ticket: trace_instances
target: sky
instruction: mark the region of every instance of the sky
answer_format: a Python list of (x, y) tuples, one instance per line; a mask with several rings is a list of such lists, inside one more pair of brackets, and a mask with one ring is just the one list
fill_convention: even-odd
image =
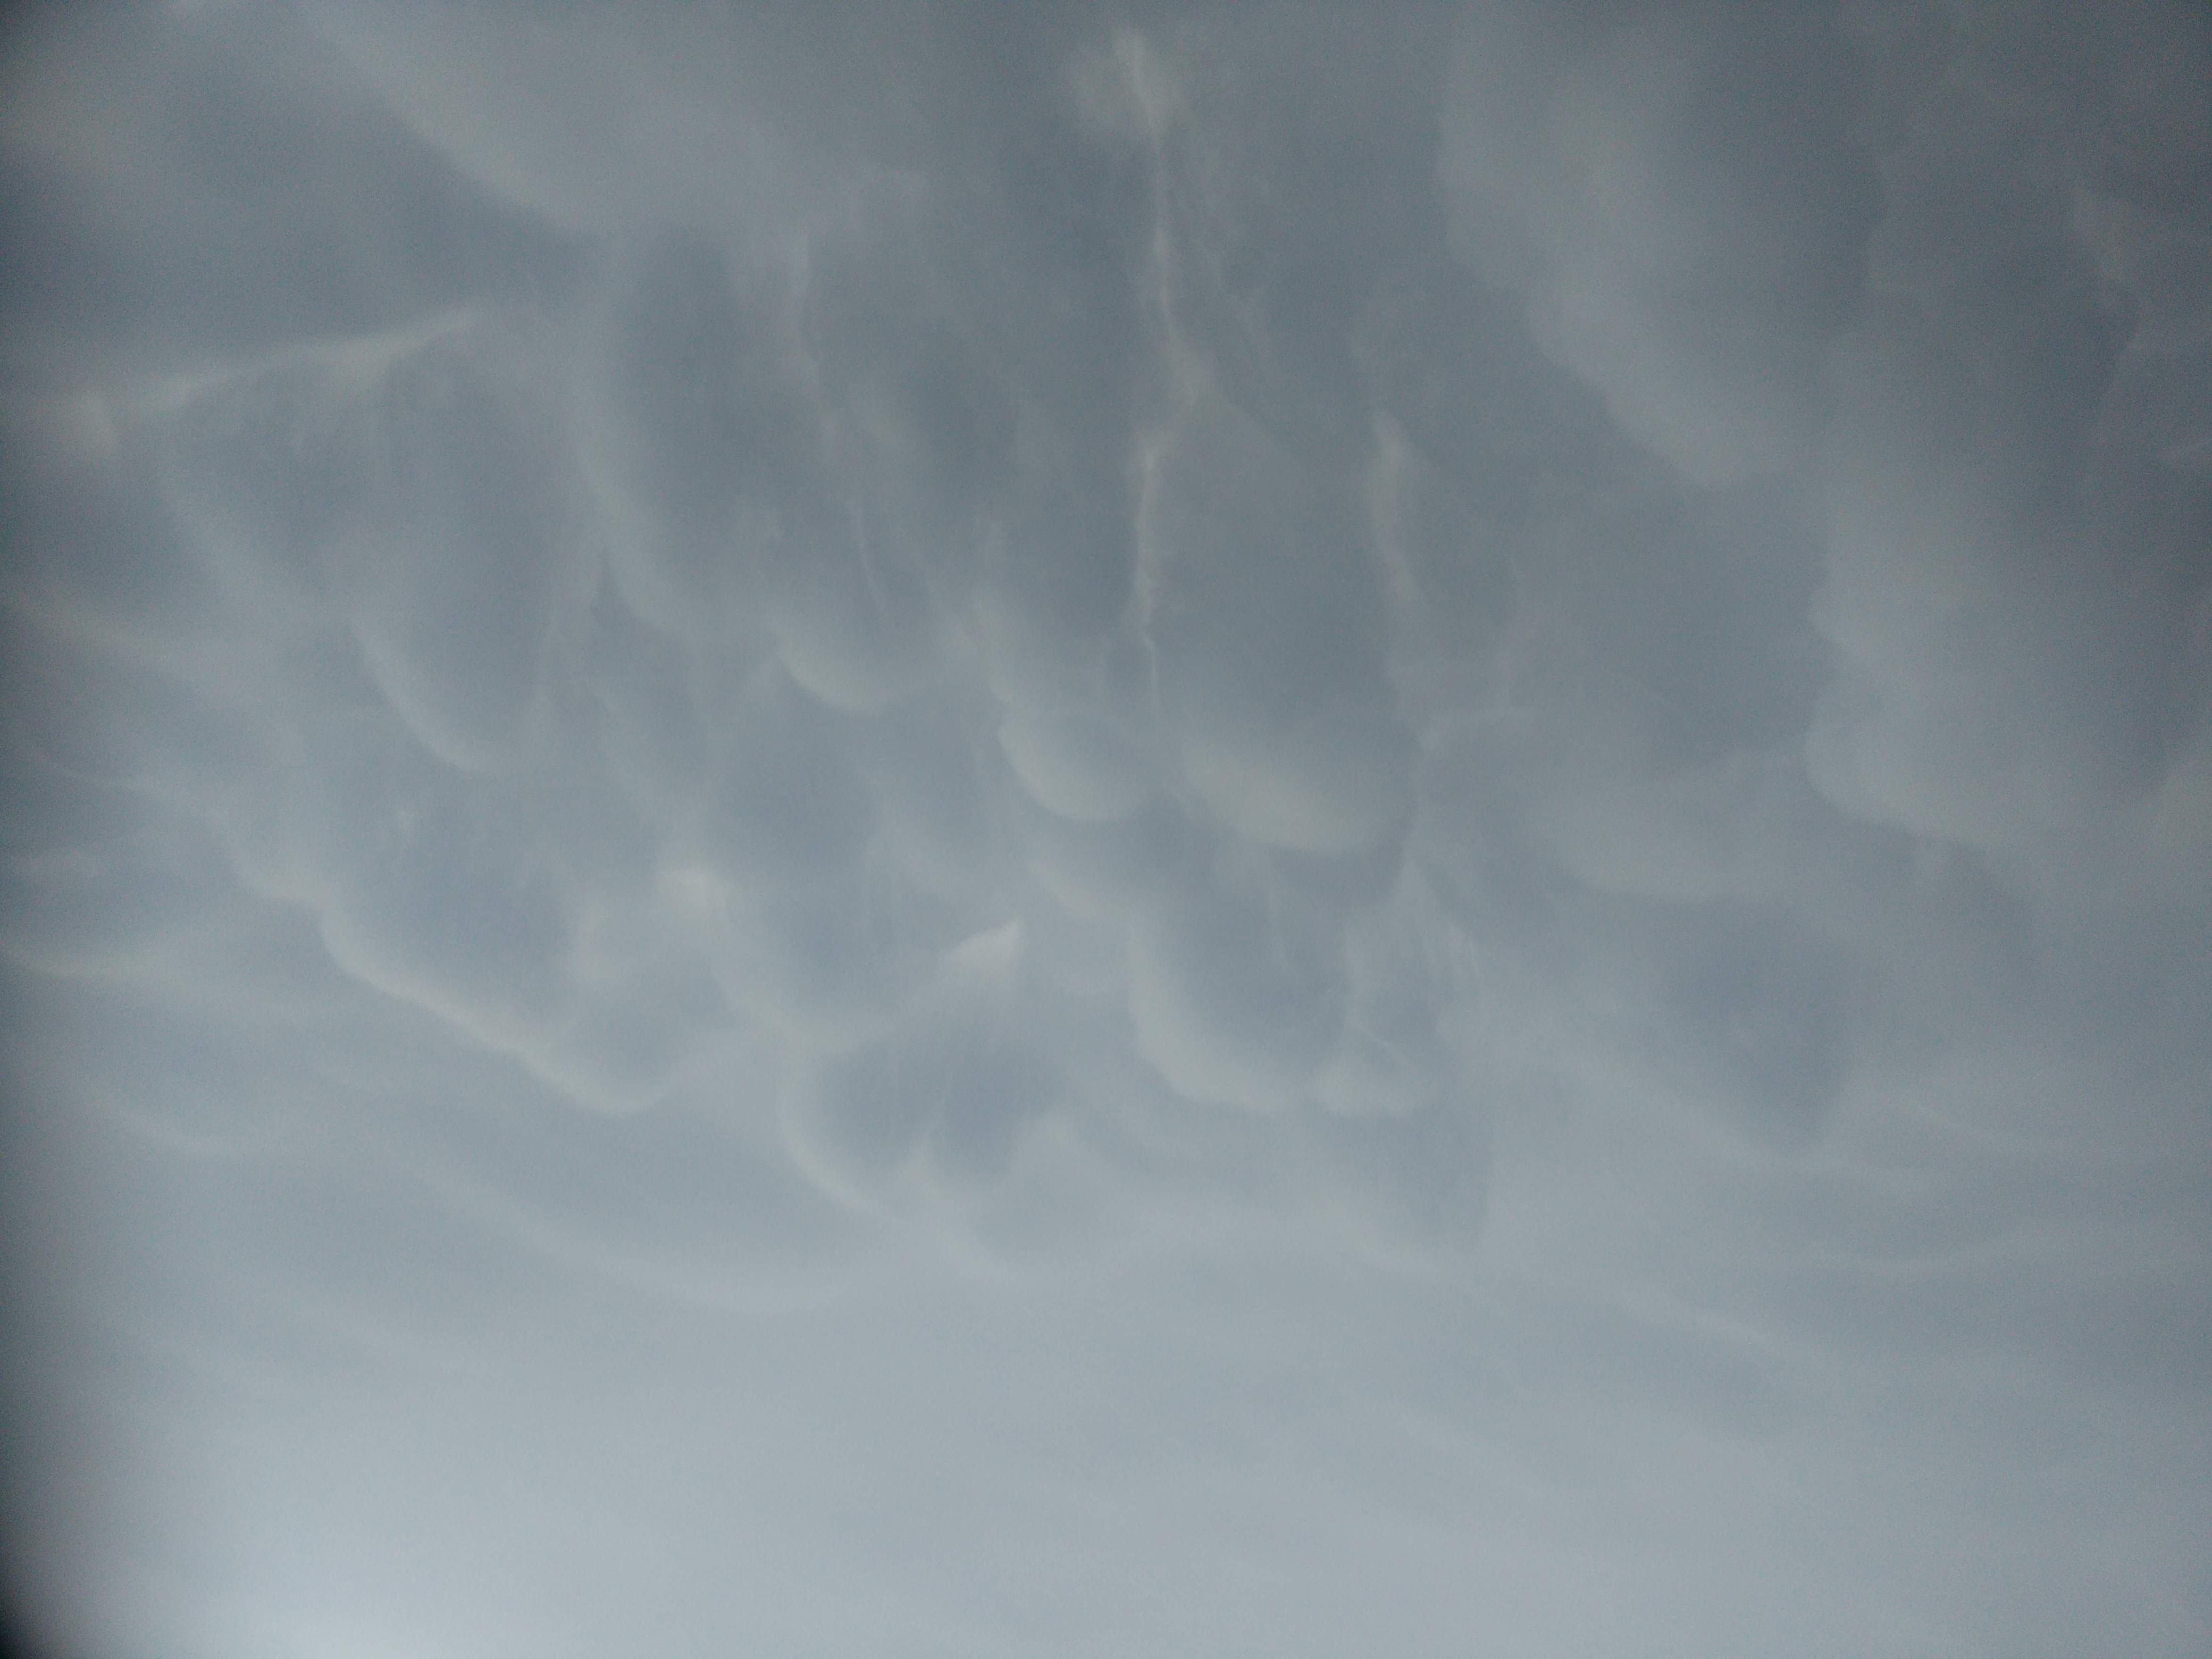
[(208, 0), (16, 12), (0, 42), (0, 1578), (20, 1639), (60, 1659), (2043, 1659), (2212, 1653), (2212, 14), (2185, 0), (1735, 3), (645, 5)]

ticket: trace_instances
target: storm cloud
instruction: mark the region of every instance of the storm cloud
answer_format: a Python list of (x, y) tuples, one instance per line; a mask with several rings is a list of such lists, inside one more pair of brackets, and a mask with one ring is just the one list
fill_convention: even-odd
[(0, 837), (9, 1220), (7, 1586), (28, 1639), (97, 1654), (1941, 1654), (2195, 1651), (2212, 1623), (2212, 24), (2186, 4), (1534, 5), (726, 8), (243, 0), (29, 15), (8, 27), (0, 114)]

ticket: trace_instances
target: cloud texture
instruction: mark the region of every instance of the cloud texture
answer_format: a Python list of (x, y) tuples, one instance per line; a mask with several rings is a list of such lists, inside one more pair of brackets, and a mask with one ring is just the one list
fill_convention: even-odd
[(896, 6), (849, 12), (249, 1), (41, 17), (11, 27), (0, 153), (4, 902), (14, 1613), (70, 1650), (180, 1654), (2051, 1654), (2191, 1651), (2212, 1636), (2212, 29), (2187, 6), (1474, 4), (1393, 9)]

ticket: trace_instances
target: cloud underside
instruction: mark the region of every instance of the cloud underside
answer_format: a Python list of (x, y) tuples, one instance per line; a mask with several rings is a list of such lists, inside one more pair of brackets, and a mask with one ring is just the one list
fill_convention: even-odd
[[(2212, 34), (2179, 5), (1958, 21), (1944, 8), (1474, 7), (1449, 15), (886, 9), (877, 26), (579, 9), (525, 23), (493, 8), (313, 3), (26, 23), (6, 56), (4, 374), (5, 960), (26, 1127), (22, 1211), (226, 1436), (205, 1375), (466, 1374), (425, 1442), (482, 1436), (498, 1389), (559, 1371), (545, 1311), (578, 1282), (674, 1355), (686, 1320), (795, 1322), (788, 1370), (700, 1362), (854, 1447), (708, 1437), (706, 1464), (799, 1508), (788, 1551), (789, 1634), (904, 1653), (893, 1606), (987, 1652), (1066, 1638), (1037, 1598), (920, 1589), (967, 1578), (908, 1522), (934, 1479), (887, 1380), (836, 1381), (871, 1342), (911, 1362), (915, 1419), (980, 1472), (947, 1537), (1025, 1514), (1098, 1546), (1006, 1543), (1033, 1581), (1141, 1601), (1143, 1493), (1226, 1553), (1113, 1627), (1173, 1648), (1279, 1573), (1369, 1571), (1441, 1620), (1603, 1581), (1606, 1608), (1522, 1619), (1499, 1650), (1715, 1651), (1802, 1628), (1753, 1586), (1729, 1613), (1691, 1606), (1670, 1528), (1740, 1550), (1810, 1597), (1840, 1652), (2154, 1650), (2201, 1638), (2212, 1613), (2177, 1540), (2205, 1515), (2204, 1406), (2212, 894), (2212, 313), (2196, 271), (2212, 245)], [(1425, 1601), (1479, 1510), (1539, 1540)], [(887, 1273), (956, 1328), (983, 1283), (1024, 1300), (972, 1343), (880, 1304)], [(2078, 1504), (2111, 1550), (2044, 1587), (1959, 1552), (2055, 1561)], [(674, 1481), (668, 1445), (607, 1450), (618, 1510)], [(1849, 1520), (1793, 1508), (1779, 1470), (1801, 1450)], [(1148, 1413), (1138, 1431), (1075, 1357), (1087, 1340)], [(966, 1392), (1003, 1363), (1015, 1454)], [(625, 1395), (641, 1372), (575, 1361), (576, 1400)], [(1782, 1507), (1774, 1536), (1726, 1517), (1732, 1493)], [(1095, 1455), (1107, 1486), (1085, 1521), (1063, 1496)], [(557, 1505), (601, 1479), (580, 1462), (543, 1478)], [(404, 1418), (381, 1395), (349, 1405), (374, 1440)], [(272, 1613), (269, 1650), (331, 1642)], [(1310, 1455), (1249, 1438), (1320, 1423)], [(1111, 1286), (1162, 1297), (1141, 1332)]]

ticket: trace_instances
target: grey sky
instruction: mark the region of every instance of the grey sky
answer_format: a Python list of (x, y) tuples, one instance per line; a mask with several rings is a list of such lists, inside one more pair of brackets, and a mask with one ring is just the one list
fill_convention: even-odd
[(2212, 21), (2182, 0), (2080, 4), (686, 7), (242, 1), (40, 13), (0, 51), (0, 793), (9, 1616), (57, 1654), (190, 1659), (1240, 1656), (2184, 1656), (2212, 1644)]

